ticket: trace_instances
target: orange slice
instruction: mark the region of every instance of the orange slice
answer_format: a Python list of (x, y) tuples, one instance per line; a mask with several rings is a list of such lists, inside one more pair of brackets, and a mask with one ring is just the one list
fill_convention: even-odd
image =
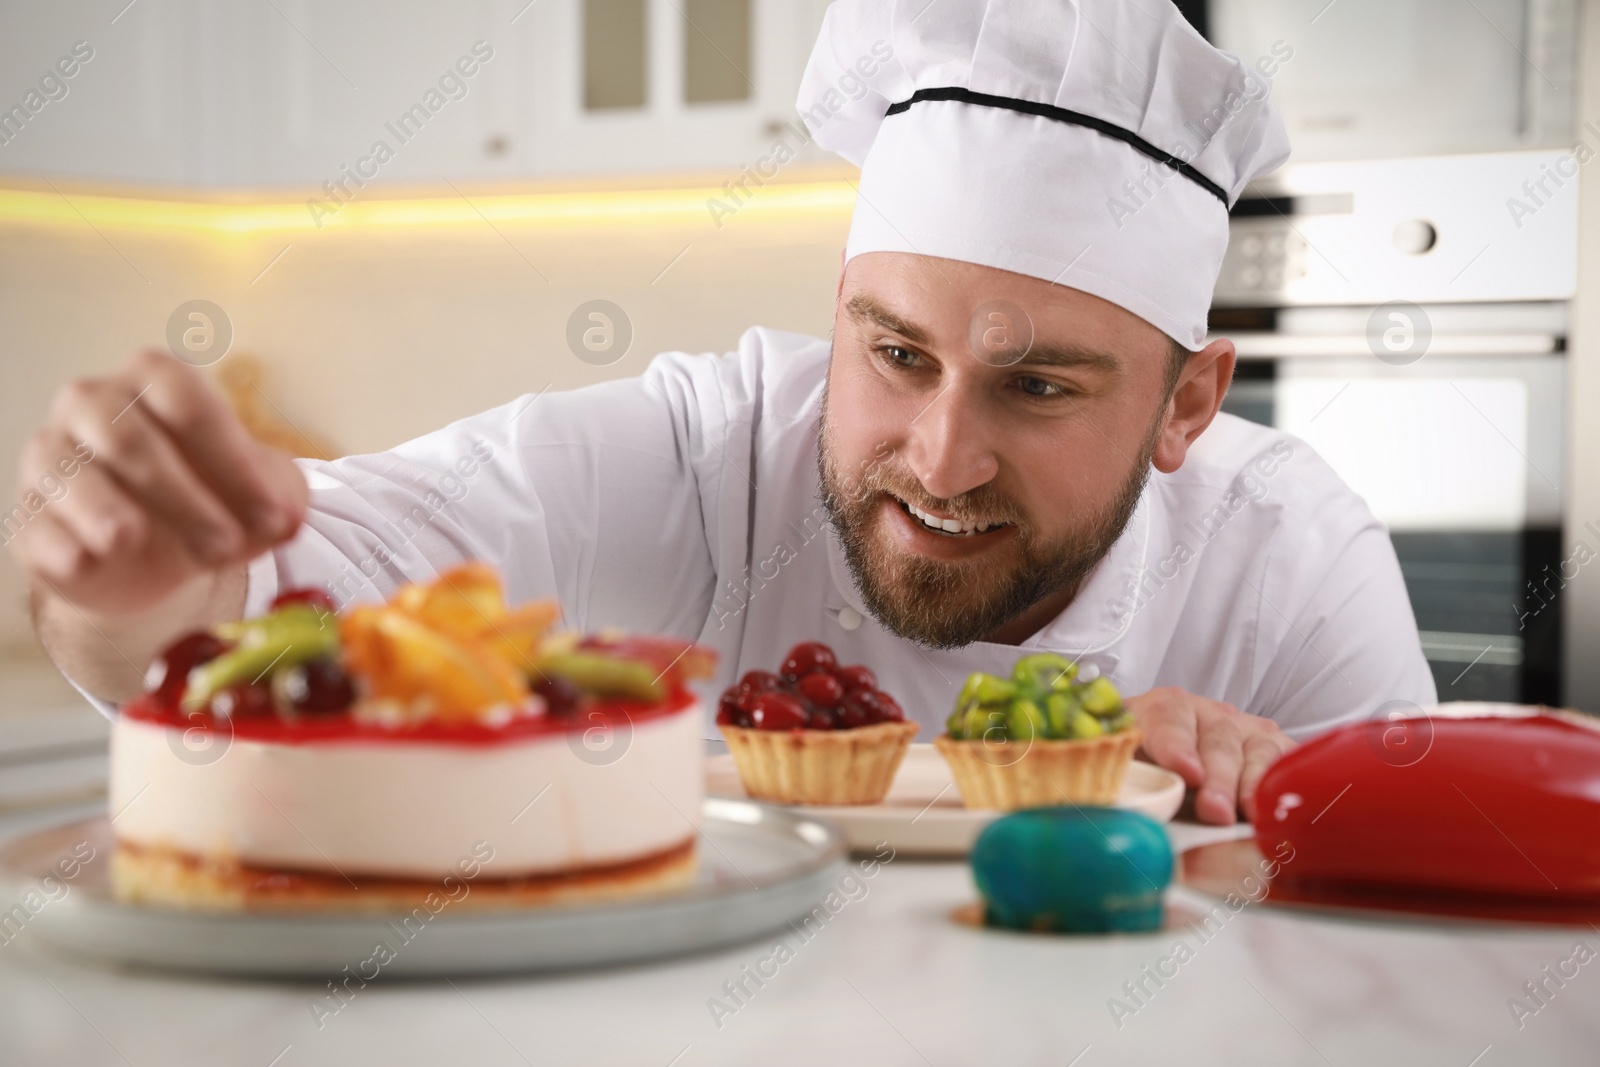
[(435, 630), (407, 612), (381, 608), (363, 608), (350, 610), (340, 628), (350, 665), (368, 680), (373, 696), (408, 702), (423, 698), (433, 705), (435, 714), (442, 718), (475, 718), (494, 706), (517, 704), (528, 698), (529, 690), (521, 672), (479, 642)]

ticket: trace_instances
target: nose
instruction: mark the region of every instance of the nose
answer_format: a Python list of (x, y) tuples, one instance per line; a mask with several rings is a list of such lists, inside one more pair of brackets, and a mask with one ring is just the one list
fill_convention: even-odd
[(913, 419), (908, 436), (908, 465), (927, 493), (942, 499), (950, 499), (990, 482), (998, 472), (998, 460), (991, 444), (992, 425), (982, 409), (982, 405), (955, 384), (943, 390)]

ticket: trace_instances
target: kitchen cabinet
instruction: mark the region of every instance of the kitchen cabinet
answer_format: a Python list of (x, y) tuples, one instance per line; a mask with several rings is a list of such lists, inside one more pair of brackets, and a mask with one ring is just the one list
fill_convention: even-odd
[(1580, 6), (1578, 0), (1237, 0), (1186, 0), (1180, 5), (1207, 27), (1210, 41), (1272, 79), (1272, 96), (1283, 114), (1297, 163), (1569, 148), (1576, 124), (1572, 97), (1578, 71), (1576, 43)]
[[(804, 157), (822, 158), (820, 149), (801, 146), (792, 102), (826, 4), (823, 0), (473, 0), (448, 5), (414, 0), (329, 5), (297, 0), (216, 5), (194, 0), (137, 0), (124, 10), (30, 7), (0, 17), (0, 101), (19, 101), (81, 40), (94, 50), (59, 100), (48, 100), (0, 149), (0, 176), (215, 187), (291, 187), (356, 196), (370, 182), (417, 187), (550, 176), (672, 171), (736, 172), (770, 153), (780, 139)], [(597, 63), (626, 68), (631, 50), (639, 84), (628, 107), (586, 91)]]
[(542, 101), (539, 106), (522, 109), (519, 134), (528, 173), (559, 174), (592, 171), (620, 172), (659, 169), (737, 169), (770, 153), (780, 139), (793, 148), (800, 139), (782, 128), (782, 121), (799, 122), (794, 110), (794, 97), (826, 4), (788, 0), (751, 0), (750, 58), (745, 99), (696, 103), (685, 100), (685, 88), (692, 80), (683, 60), (697, 50), (687, 47), (707, 30), (684, 19), (695, 7), (686, 0), (644, 0), (646, 17), (647, 101), (643, 107), (591, 110), (583, 107), (583, 3), (540, 0), (523, 21), (533, 20), (538, 40), (571, 42), (545, 51), (538, 62), (515, 63), (518, 99)]
[[(202, 73), (211, 60), (202, 44), (216, 28), (216, 13), (199, 4), (143, 0), (119, 16), (116, 8), (89, 11), (76, 5), (8, 5), (0, 14), (0, 175), (115, 178), (140, 183), (185, 181), (201, 174), (205, 139), (200, 135), (206, 103)], [(72, 74), (65, 77), (63, 59), (78, 59)]]

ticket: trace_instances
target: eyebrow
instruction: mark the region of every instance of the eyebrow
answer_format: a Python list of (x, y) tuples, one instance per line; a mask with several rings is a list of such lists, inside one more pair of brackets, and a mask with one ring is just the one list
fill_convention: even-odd
[(1035, 344), (1027, 353), (1011, 366), (1043, 366), (1067, 368), (1081, 368), (1108, 373), (1121, 372), (1123, 362), (1108, 353), (1076, 346), (1060, 346)]
[[(1035, 343), (1013, 363), (1007, 363), (996, 353), (996, 366), (1038, 366), (1087, 369), (1114, 374), (1122, 370), (1122, 361), (1109, 353), (1079, 346)], [(866, 320), (924, 346), (932, 347), (931, 339), (926, 332), (906, 321), (864, 294), (857, 294), (846, 303), (846, 311), (857, 321)]]
[(865, 294), (857, 294), (847, 302), (846, 309), (854, 320), (867, 320), (885, 329), (899, 334), (916, 343), (931, 347), (931, 339), (924, 331), (900, 318)]

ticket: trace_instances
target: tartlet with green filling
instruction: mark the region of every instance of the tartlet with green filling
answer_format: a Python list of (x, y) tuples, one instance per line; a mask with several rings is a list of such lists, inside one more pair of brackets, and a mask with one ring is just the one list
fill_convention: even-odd
[(1079, 682), (1077, 664), (1055, 653), (1038, 653), (1021, 658), (1007, 678), (976, 672), (967, 678), (943, 734), (934, 740), (967, 807), (1008, 810), (1066, 804), (1108, 805), (1115, 802), (1130, 762), (1142, 738), (1116, 687), (1105, 677)]

